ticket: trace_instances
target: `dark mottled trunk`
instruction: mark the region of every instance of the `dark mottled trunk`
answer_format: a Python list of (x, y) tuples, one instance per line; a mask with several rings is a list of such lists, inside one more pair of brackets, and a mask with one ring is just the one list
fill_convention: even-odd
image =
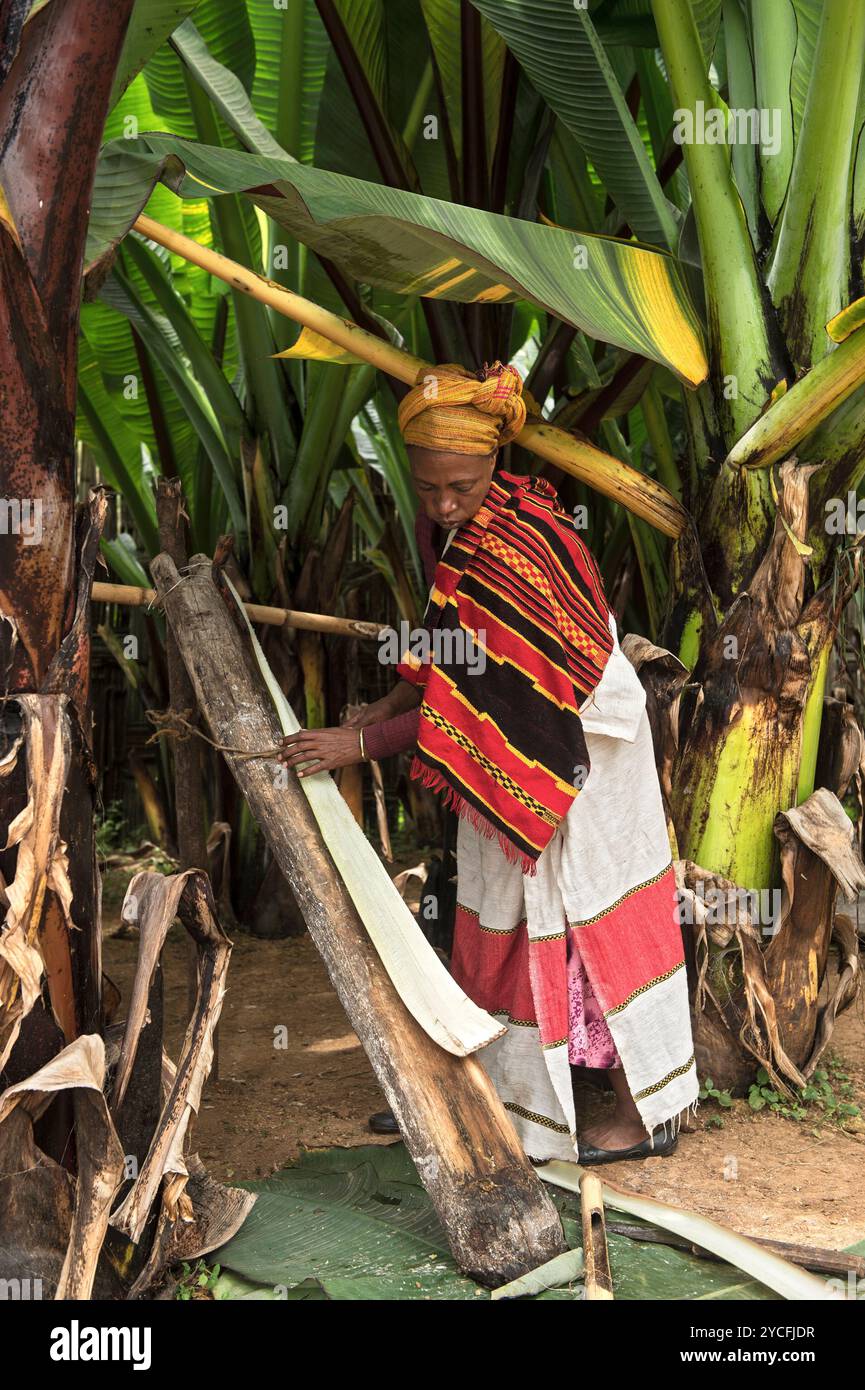
[[(98, 0), (67, 0), (46, 6), (23, 28), (12, 22), (20, 7), (3, 6), (4, 38), (0, 94), (0, 178), (11, 221), (0, 226), (0, 491), (20, 519), (0, 545), (0, 662), (5, 696), (37, 691), (67, 696), (71, 759), (60, 829), (68, 845), (74, 931), (65, 947), (72, 969), (53, 985), (50, 959), (45, 959), (53, 1013), (63, 1021), (64, 1034), (49, 1034), (39, 1005), (25, 1023), (9, 1069), (28, 1072), (72, 1035), (101, 1028), (101, 971), (94, 831), (94, 792), (89, 695), (89, 591), (106, 504), (100, 496), (81, 511), (76, 529), (74, 462), (74, 417), (81, 276), (93, 178), (113, 78), (133, 0), (119, 0), (108, 8)], [(64, 946), (55, 895), (47, 892), (37, 933), (43, 957)], [(23, 784), (12, 779), (0, 787), (0, 829), (3, 835), (20, 803)], [(15, 869), (7, 854), (2, 867), (8, 877)], [(51, 1153), (70, 1162), (68, 1135), (64, 1154)]]

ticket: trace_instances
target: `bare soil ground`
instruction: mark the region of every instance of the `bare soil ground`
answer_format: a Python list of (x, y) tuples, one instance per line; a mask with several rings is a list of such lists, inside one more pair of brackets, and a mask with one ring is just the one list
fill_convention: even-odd
[[(368, 1131), (367, 1116), (385, 1105), (374, 1074), (330, 984), (320, 957), (308, 937), (271, 941), (236, 936), (219, 1032), (219, 1076), (209, 1081), (195, 1131), (202, 1160), (218, 1179), (254, 1179), (292, 1163), (301, 1149), (382, 1142)], [(673, 1156), (610, 1165), (601, 1171), (614, 1183), (713, 1217), (744, 1233), (839, 1249), (865, 1238), (865, 1122), (857, 1120), (851, 1133), (826, 1120), (791, 1121), (763, 1112), (755, 1114), (742, 1100), (729, 1112), (707, 1102), (700, 1106), (695, 1131), (683, 1135)], [(168, 939), (164, 959), (168, 1051), (177, 1059), (186, 1025), (186, 946), (176, 926)], [(853, 1086), (853, 1099), (865, 1113), (865, 1004), (862, 997), (838, 1022), (831, 1049), (842, 1058)], [(120, 923), (106, 923), (105, 969), (128, 1000), (138, 941), (110, 935)], [(587, 1083), (578, 1120), (586, 1123), (613, 1100)], [(711, 1117), (721, 1115), (724, 1128), (706, 1127)]]

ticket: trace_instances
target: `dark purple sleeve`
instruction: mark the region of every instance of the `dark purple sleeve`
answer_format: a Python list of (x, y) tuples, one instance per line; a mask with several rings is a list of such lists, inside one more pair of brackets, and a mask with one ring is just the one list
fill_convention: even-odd
[(363, 730), (364, 747), (368, 757), (377, 761), (413, 748), (417, 741), (420, 708), (418, 707), (384, 721), (366, 726)]

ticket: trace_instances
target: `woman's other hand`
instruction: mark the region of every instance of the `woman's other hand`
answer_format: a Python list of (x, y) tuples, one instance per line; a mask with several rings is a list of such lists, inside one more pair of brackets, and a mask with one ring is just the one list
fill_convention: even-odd
[(355, 707), (354, 712), (342, 718), (340, 728), (357, 730), (390, 717), (390, 711), (387, 697), (383, 698), (370, 704), (366, 704)]
[(349, 729), (359, 729), (390, 720), (420, 705), (423, 697), (423, 690), (400, 678), (388, 694), (374, 702), (365, 705), (342, 721), (341, 727)]
[(329, 771), (363, 761), (361, 754), (359, 734), (356, 728), (344, 727), (303, 730), (283, 737), (277, 759), (280, 764), (294, 768), (301, 778), (321, 772)]

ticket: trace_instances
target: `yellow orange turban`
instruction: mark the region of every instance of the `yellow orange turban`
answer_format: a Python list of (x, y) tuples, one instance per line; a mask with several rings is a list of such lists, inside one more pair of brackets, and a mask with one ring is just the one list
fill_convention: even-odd
[(473, 374), (456, 363), (421, 368), (416, 384), (401, 401), (398, 412), (398, 421), (405, 443), (431, 449), (464, 454), (488, 455), (514, 438), (522, 429), (526, 416), (522, 379), (515, 368), (496, 362)]

